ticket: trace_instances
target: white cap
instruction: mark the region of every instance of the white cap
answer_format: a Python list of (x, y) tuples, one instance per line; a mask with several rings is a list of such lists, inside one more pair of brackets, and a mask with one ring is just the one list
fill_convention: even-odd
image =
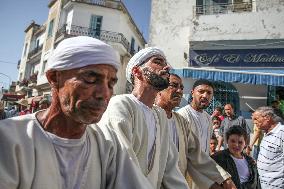
[(132, 71), (133, 67), (142, 65), (147, 59), (153, 56), (157, 55), (162, 56), (166, 61), (166, 57), (162, 50), (157, 47), (148, 47), (141, 50), (137, 53), (130, 59), (128, 64), (126, 68), (126, 77), (129, 82), (132, 83), (131, 79)]
[(55, 50), (52, 53), (48, 60), (48, 65), (47, 70), (67, 70), (84, 67), (89, 65), (104, 64), (110, 65), (117, 69), (119, 68), (120, 63), (113, 48), (109, 45), (97, 39), (91, 37), (83, 36), (68, 38), (59, 43)]

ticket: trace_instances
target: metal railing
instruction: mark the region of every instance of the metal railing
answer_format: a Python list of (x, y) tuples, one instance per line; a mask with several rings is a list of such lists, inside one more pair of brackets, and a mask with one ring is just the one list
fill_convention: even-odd
[(29, 58), (41, 51), (43, 47), (43, 45), (41, 45), (35, 48), (31, 51), (28, 53), (28, 58)]
[(252, 10), (252, 3), (250, 2), (243, 2), (243, 3), (225, 4), (206, 5), (200, 6), (196, 6), (194, 7), (195, 15), (208, 15), (221, 14), (225, 14), (237, 12), (251, 12)]
[(97, 5), (106, 7), (110, 8), (119, 9), (122, 3), (121, 1), (110, 1), (106, 2), (105, 0), (65, 0), (65, 3), (64, 1), (63, 6), (69, 2), (74, 2), (85, 3), (93, 5)]
[(127, 39), (126, 39), (122, 33), (112, 32), (111, 31), (99, 30), (94, 29), (85, 27), (72, 25), (71, 27), (67, 27), (65, 24), (63, 27), (58, 30), (56, 34), (56, 38), (58, 38), (63, 35), (67, 37), (70, 36), (88, 36), (93, 37), (99, 39), (103, 41), (107, 41), (111, 42), (120, 43), (125, 47), (128, 52), (130, 44)]

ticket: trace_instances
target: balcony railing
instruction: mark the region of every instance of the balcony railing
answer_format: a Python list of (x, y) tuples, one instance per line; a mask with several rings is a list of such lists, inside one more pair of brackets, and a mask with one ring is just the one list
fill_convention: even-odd
[(120, 1), (107, 1), (107, 2), (104, 0), (66, 0), (63, 5), (63, 6), (69, 2), (75, 2), (84, 3), (88, 4), (101, 6), (109, 8), (120, 9), (122, 2)]
[(43, 45), (41, 45), (35, 48), (31, 51), (28, 53), (28, 58), (29, 58), (41, 51), (43, 47)]
[(17, 86), (18, 84), (21, 88), (23, 86), (27, 87), (29, 82), (27, 79), (23, 79), (23, 80), (17, 82)]
[(79, 36), (88, 36), (93, 37), (99, 39), (103, 41), (108, 41), (117, 43), (121, 43), (125, 48), (128, 52), (130, 44), (127, 39), (126, 39), (122, 33), (113, 32), (109, 31), (101, 30), (97, 30), (90, 28), (72, 25), (71, 27), (67, 27), (66, 25), (59, 29), (56, 34), (56, 38), (58, 38), (63, 35), (64, 37)]
[(252, 3), (250, 2), (246, 2), (242, 3), (226, 4), (224, 4), (208, 5), (198, 6), (194, 7), (195, 15), (208, 15), (221, 14), (225, 14), (237, 12), (251, 12), (252, 10)]

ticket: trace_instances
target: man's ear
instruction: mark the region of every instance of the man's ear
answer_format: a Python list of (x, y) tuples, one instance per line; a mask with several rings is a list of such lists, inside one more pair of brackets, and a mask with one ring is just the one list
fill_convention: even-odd
[(142, 71), (139, 67), (135, 66), (135, 68), (134, 66), (132, 70), (132, 74), (135, 78), (136, 77), (140, 79), (142, 76)]
[(47, 79), (51, 86), (51, 88), (58, 89), (59, 84), (58, 79), (58, 71), (52, 70), (50, 70), (46, 72), (46, 75)]

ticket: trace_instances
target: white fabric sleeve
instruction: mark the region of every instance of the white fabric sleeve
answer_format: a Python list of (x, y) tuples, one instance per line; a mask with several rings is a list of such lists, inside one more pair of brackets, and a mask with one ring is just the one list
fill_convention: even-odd
[(169, 150), (167, 159), (167, 163), (166, 168), (162, 182), (162, 187), (160, 188), (167, 189), (171, 189), (175, 188), (182, 189), (189, 189), (189, 186), (188, 186), (184, 177), (180, 171), (178, 167), (178, 153), (176, 148), (172, 140), (169, 140), (170, 145), (169, 146)]

